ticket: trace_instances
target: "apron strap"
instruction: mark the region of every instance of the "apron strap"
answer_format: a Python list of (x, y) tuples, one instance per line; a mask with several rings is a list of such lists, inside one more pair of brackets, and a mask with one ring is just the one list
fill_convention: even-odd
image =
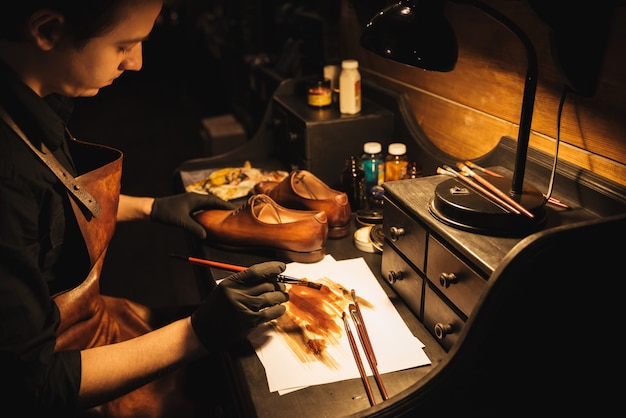
[(80, 184), (62, 165), (53, 155), (42, 141), (41, 150), (37, 149), (28, 139), (24, 133), (14, 121), (2, 106), (0, 106), (0, 116), (18, 135), (29, 147), (51, 170), (64, 185), (72, 196), (86, 208), (93, 217), (97, 217), (101, 211), (100, 205), (94, 197), (86, 190)]

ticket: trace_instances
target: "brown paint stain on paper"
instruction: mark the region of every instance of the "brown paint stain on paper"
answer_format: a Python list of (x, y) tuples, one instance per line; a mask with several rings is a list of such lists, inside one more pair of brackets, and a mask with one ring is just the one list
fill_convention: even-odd
[[(323, 286), (318, 290), (305, 286), (291, 285), (289, 289), (290, 298), (286, 305), (286, 313), (273, 322), (273, 326), (302, 363), (307, 363), (320, 361), (332, 369), (338, 369), (339, 365), (327, 352), (328, 345), (338, 345), (341, 337), (345, 331), (341, 316), (343, 311), (347, 311), (348, 305), (353, 302), (349, 289), (327, 278), (315, 281)], [(373, 305), (368, 301), (359, 297), (357, 291), (357, 300), (362, 309), (366, 308), (373, 309)]]

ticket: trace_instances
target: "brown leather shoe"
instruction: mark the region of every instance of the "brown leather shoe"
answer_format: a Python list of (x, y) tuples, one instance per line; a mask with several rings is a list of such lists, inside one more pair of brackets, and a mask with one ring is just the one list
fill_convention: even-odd
[(328, 238), (341, 238), (347, 236), (350, 230), (351, 209), (346, 193), (332, 189), (321, 180), (310, 172), (305, 170), (296, 170), (291, 172), (289, 176), (280, 182), (260, 182), (255, 187), (255, 192), (267, 194), (277, 203), (287, 208), (319, 211), (323, 211), (327, 214), (329, 231)]
[(313, 263), (322, 260), (326, 253), (325, 249), (328, 235), (327, 215), (320, 211), (311, 211), (293, 210), (282, 207), (265, 194), (257, 194), (250, 197), (247, 202), (234, 211), (226, 210), (207, 210), (199, 213), (194, 217), (207, 230), (207, 241), (214, 245), (222, 248), (235, 250), (248, 249), (268, 250), (273, 251), (282, 261), (292, 261), (306, 263)]

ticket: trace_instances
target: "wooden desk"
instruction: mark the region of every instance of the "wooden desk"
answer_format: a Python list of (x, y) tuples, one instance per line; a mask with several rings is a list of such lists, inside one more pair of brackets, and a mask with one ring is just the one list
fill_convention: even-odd
[[(282, 396), (269, 392), (263, 366), (249, 343), (245, 342), (219, 357), (227, 393), (224, 400), (228, 416), (239, 417), (392, 417), (439, 414), (446, 416), (473, 413), (483, 416), (499, 416), (517, 412), (531, 413), (539, 408), (554, 413), (609, 410), (619, 403), (615, 385), (604, 374), (620, 366), (622, 355), (613, 351), (610, 340), (617, 335), (623, 315), (621, 293), (616, 290), (623, 275), (623, 246), (620, 241), (626, 234), (626, 203), (602, 187), (593, 191), (581, 186), (565, 188), (570, 191), (562, 199), (572, 205), (573, 211), (551, 211), (546, 227), (528, 237), (502, 238), (474, 234), (441, 224), (428, 213), (427, 204), (434, 188), (443, 178), (436, 176), (388, 184), (385, 205), (395, 204), (397, 209), (385, 208), (386, 239), (383, 255), (359, 252), (353, 245), (352, 236), (328, 242), (327, 251), (338, 260), (363, 257), (413, 334), (424, 343), (433, 365), (382, 375), (391, 399), (370, 408), (360, 378), (310, 387)], [(469, 306), (451, 290), (440, 288), (436, 277), (400, 245), (390, 241), (389, 226), (404, 222), (404, 216), (418, 222), (443, 248), (477, 273), (475, 280), (484, 281), (475, 293), (469, 285), (464, 294), (471, 294)], [(251, 265), (268, 259), (267, 255), (222, 251), (197, 242), (197, 256), (240, 265)], [(199, 280), (206, 284), (229, 273), (199, 267)], [(387, 280), (390, 271), (399, 271), (414, 282), (390, 284)], [(438, 339), (435, 325), (452, 324), (453, 332)], [(425, 245), (431, 251), (438, 247), (430, 242)]]
[[(435, 220), (428, 212), (428, 202), (441, 178), (433, 175), (440, 164), (454, 165), (456, 161), (434, 149), (411, 116), (405, 97), (371, 87), (367, 95), (394, 112), (396, 135), (414, 139), (406, 144), (421, 165), (425, 178), (387, 185), (385, 203), (396, 206), (395, 211), (385, 208), (386, 240), (383, 256), (358, 252), (350, 237), (328, 243), (327, 251), (338, 260), (363, 256), (413, 334), (423, 342), (432, 365), (382, 376), (391, 398), (370, 408), (360, 379), (310, 387), (281, 397), (268, 391), (264, 369), (250, 345), (245, 343), (220, 358), (225, 373), (230, 417), (333, 417), (496, 416), (532, 416), (539, 412), (560, 415), (586, 412), (600, 417), (621, 406), (620, 386), (605, 376), (623, 368), (623, 354), (617, 342), (624, 318), (621, 282), (624, 276), (624, 237), (626, 233), (626, 189), (575, 166), (560, 161), (555, 182), (555, 195), (576, 209), (566, 212), (551, 211), (545, 226), (534, 234), (518, 238), (497, 238), (456, 230)], [(391, 239), (389, 228), (405, 218), (423, 227), (423, 244), (457, 257), (461, 265), (475, 273), (461, 297), (452, 290), (439, 288), (437, 277), (429, 274), (426, 251), (420, 258)], [(188, 170), (224, 166), (230, 161), (272, 157), (273, 129), (264, 127), (248, 146), (221, 157), (192, 161), (180, 167)], [(529, 148), (525, 179), (541, 190), (548, 190), (552, 157)], [(484, 167), (498, 167), (511, 171), (516, 141), (504, 137), (496, 149), (476, 162)], [(268, 259), (262, 255), (224, 252), (199, 244), (198, 256), (246, 266)], [(448, 321), (461, 326), (438, 341), (434, 326)], [(201, 285), (226, 274), (198, 267)], [(399, 269), (411, 279), (389, 285), (387, 278)], [(437, 319), (443, 311), (444, 321)]]
[[(233, 411), (233, 416), (248, 417), (329, 417), (346, 416), (371, 409), (361, 379), (354, 379), (310, 387), (281, 396), (276, 393), (269, 392), (264, 368), (251, 345), (246, 342), (222, 356), (225, 377), (229, 379), (230, 396), (229, 409)], [(381, 255), (362, 252), (354, 248), (351, 233), (348, 237), (328, 241), (327, 252), (338, 260), (362, 257), (366, 262), (413, 334), (426, 345), (425, 351), (432, 363), (431, 365), (381, 375), (391, 399), (383, 403), (371, 377), (378, 409), (384, 408), (386, 403), (392, 402), (394, 396), (413, 385), (434, 368), (445, 354), (443, 349), (425, 329), (405, 304), (389, 286), (381, 276)], [(240, 265), (249, 265), (268, 260), (267, 256), (251, 253), (240, 253), (224, 251), (200, 244), (198, 248), (198, 256)], [(212, 275), (216, 279), (232, 274), (218, 269), (202, 268), (198, 271), (205, 273), (200, 280), (210, 281)], [(357, 228), (353, 222), (353, 232)]]

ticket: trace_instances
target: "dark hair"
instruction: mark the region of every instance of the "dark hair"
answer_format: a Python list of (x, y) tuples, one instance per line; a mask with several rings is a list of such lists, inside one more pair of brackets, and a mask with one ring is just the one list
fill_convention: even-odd
[(56, 11), (64, 16), (68, 35), (72, 37), (77, 47), (84, 45), (88, 40), (104, 33), (118, 20), (126, 5), (136, 0), (18, 0), (17, 2), (3, 0), (0, 13), (0, 38), (16, 41), (23, 40), (25, 27), (30, 16), (36, 11), (42, 9), (48, 9)]

